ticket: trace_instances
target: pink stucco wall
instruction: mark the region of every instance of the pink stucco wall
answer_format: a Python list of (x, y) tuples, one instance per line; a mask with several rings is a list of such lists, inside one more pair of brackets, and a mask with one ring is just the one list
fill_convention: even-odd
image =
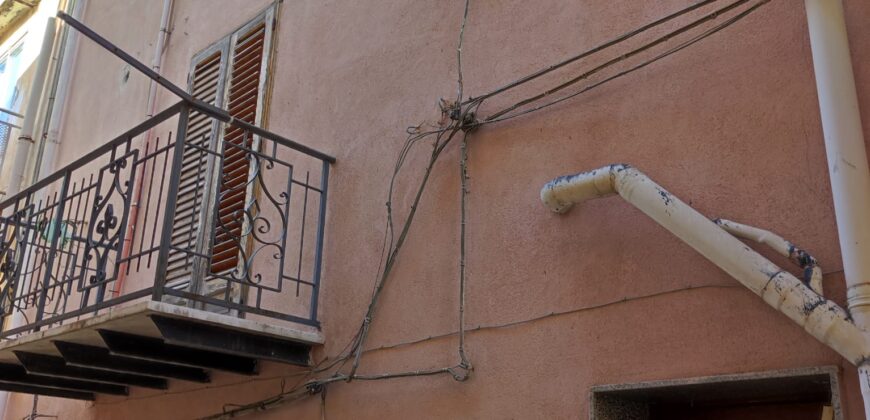
[[(555, 176), (622, 161), (640, 168), (676, 195), (710, 217), (725, 217), (768, 228), (811, 250), (826, 269), (825, 288), (841, 304), (845, 295), (802, 1), (776, 0), (731, 28), (669, 58), (554, 108), (476, 131), (469, 138), (468, 273), (467, 326), (494, 325), (651, 294), (661, 294), (511, 327), (469, 332), (468, 351), (476, 370), (470, 380), (460, 384), (445, 376), (330, 386), (326, 406), (328, 418), (585, 418), (591, 385), (828, 365), (841, 365), (846, 418), (859, 419), (862, 405), (853, 367), (625, 202), (615, 199), (584, 204), (566, 216), (551, 215), (538, 202), (539, 187)], [(315, 358), (340, 352), (360, 324), (379, 263), (387, 182), (407, 126), (438, 120), (437, 99), (456, 95), (455, 45), (464, 1), (367, 0), (363, 1), (285, 1), (280, 6), (269, 129), (338, 157), (332, 173), (320, 313), (326, 342)], [(471, 2), (463, 61), (466, 93), (474, 96), (687, 5), (687, 1), (512, 0)], [(453, 144), (436, 167), (407, 244), (380, 304), (367, 346), (373, 348), (445, 334), (457, 330), (459, 208), (458, 144)], [(78, 57), (60, 156), (68, 162), (144, 118), (147, 80), (135, 72), (123, 83), (124, 64), (85, 40)], [(167, 393), (136, 390), (129, 398), (106, 398), (90, 404), (40, 397), (39, 412), (69, 418), (129, 419), (190, 418), (219, 412), (224, 403), (247, 403), (280, 391), (282, 378), (299, 370), (269, 363), (257, 379), (220, 374), (210, 386), (180, 384)], [(269, 1), (177, 0), (163, 74), (183, 86), (191, 56), (257, 13)], [(138, 58), (150, 62), (160, 11), (160, 1), (90, 0), (84, 22)], [(360, 372), (373, 373), (431, 368), (456, 364), (456, 336), (365, 354)], [(870, 116), (870, 2), (844, 0), (855, 71), (865, 122)], [(578, 72), (576, 67), (488, 101), (481, 109), (483, 116)], [(403, 216), (430, 149), (423, 146), (411, 158), (396, 195)], [(320, 418), (319, 397), (260, 414), (260, 418)], [(11, 419), (30, 413), (31, 396), (15, 395)], [(176, 100), (164, 91), (159, 98), (164, 106)], [(781, 265), (788, 263), (761, 250)], [(301, 379), (290, 375), (288, 386)]]

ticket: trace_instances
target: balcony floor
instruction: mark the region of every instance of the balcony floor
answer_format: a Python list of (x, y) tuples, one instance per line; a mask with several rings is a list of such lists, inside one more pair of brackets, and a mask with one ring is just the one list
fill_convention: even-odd
[(96, 316), (36, 332), (0, 343), (0, 390), (91, 400), (98, 394), (127, 395), (131, 386), (167, 389), (175, 380), (209, 383), (212, 369), (244, 375), (256, 375), (259, 360), (266, 360), (308, 366), (311, 347), (323, 343), (321, 334), (223, 315), (161, 302), (147, 301), (124, 307), (113, 307)]

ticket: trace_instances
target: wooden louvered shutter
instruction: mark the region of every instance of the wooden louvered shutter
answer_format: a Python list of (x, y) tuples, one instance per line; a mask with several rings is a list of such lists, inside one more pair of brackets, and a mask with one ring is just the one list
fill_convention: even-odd
[[(180, 249), (187, 250), (199, 250), (203, 233), (201, 227), (208, 200), (206, 175), (209, 171), (209, 155), (200, 148), (213, 149), (217, 141), (216, 136), (218, 125), (217, 121), (197, 111), (191, 111), (187, 131), (186, 146), (182, 164), (176, 212), (173, 222), (172, 244)], [(227, 48), (228, 42), (224, 41), (211, 47), (194, 58), (189, 78), (189, 89), (194, 97), (219, 107), (223, 106), (223, 97), (226, 75)], [(171, 251), (167, 272), (167, 282), (176, 287), (186, 287), (192, 275), (195, 262), (189, 252)]]
[[(193, 293), (224, 299), (242, 300), (244, 289), (227, 279), (242, 279), (244, 274), (233, 270), (245, 268), (240, 256), (247, 245), (247, 238), (242, 233), (247, 222), (242, 215), (249, 200), (256, 192), (249, 182), (251, 167), (246, 150), (258, 150), (258, 137), (253, 137), (232, 126), (193, 112), (190, 119), (185, 157), (173, 235), (173, 244), (181, 249), (190, 249), (197, 254), (179, 252), (171, 257), (168, 278), (174, 287), (185, 288)], [(262, 112), (275, 9), (273, 5), (244, 26), (196, 56), (191, 69), (189, 86), (194, 97), (226, 109), (234, 118), (256, 125), (263, 124)], [(205, 310), (227, 310), (207, 305), (201, 305)], [(212, 255), (209, 261), (194, 255)]]
[[(217, 207), (217, 224), (221, 227), (216, 233), (212, 247), (212, 259), (210, 265), (210, 273), (217, 274), (233, 270), (239, 265), (239, 257), (244, 241), (240, 241), (244, 218), (239, 217), (245, 206), (247, 197), (253, 193), (247, 186), (250, 168), (248, 157), (244, 150), (233, 146), (240, 146), (246, 149), (255, 148), (254, 138), (236, 127), (227, 126), (224, 134), (222, 179)], [(232, 116), (242, 121), (258, 125), (261, 118), (262, 90), (265, 78), (267, 37), (271, 25), (267, 25), (268, 20), (262, 20), (251, 27), (242, 29), (234, 37), (230, 67), (228, 74), (226, 108)]]

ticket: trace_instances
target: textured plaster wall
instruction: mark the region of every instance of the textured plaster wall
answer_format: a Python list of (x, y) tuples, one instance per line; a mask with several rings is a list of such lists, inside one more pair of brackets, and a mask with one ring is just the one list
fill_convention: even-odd
[[(854, 368), (622, 200), (603, 200), (582, 205), (565, 217), (548, 213), (538, 202), (539, 187), (555, 176), (618, 162), (632, 163), (707, 216), (724, 217), (768, 228), (811, 250), (825, 267), (828, 294), (841, 302), (845, 295), (802, 1), (776, 0), (735, 26), (669, 58), (560, 106), (476, 131), (470, 138), (467, 325), (494, 325), (661, 292), (674, 291), (507, 328), (481, 330), (468, 334), (468, 351), (476, 370), (469, 382), (457, 383), (447, 376), (337, 385), (328, 389), (327, 418), (584, 418), (592, 385), (841, 364), (846, 418), (860, 419), (861, 403)], [(337, 354), (355, 331), (367, 304), (380, 256), (386, 184), (406, 126), (438, 120), (436, 100), (456, 95), (455, 46), (463, 1), (287, 1), (281, 4), (269, 129), (337, 156), (331, 179), (321, 310), (326, 344), (314, 357)], [(464, 55), (466, 93), (479, 94), (689, 4), (685, 1), (483, 1), (471, 2)], [(409, 238), (378, 309), (368, 346), (377, 347), (456, 331), (459, 188), (456, 143), (436, 167)], [(124, 65), (89, 42), (82, 42), (60, 156), (68, 161), (143, 119), (148, 80), (134, 73), (126, 84), (119, 81)], [(247, 403), (280, 391), (278, 376), (295, 372), (293, 368), (267, 364), (259, 380), (219, 374), (209, 387), (179, 384), (166, 394), (136, 390), (128, 399), (106, 398), (92, 404), (40, 398), (40, 412), (68, 418), (130, 419), (191, 418), (219, 411), (224, 403)], [(250, 18), (269, 2), (178, 0), (163, 75), (184, 85), (190, 56)], [(160, 2), (90, 0), (85, 22), (139, 59), (149, 62), (159, 20)], [(456, 338), (367, 353), (359, 371), (369, 374), (456, 364)], [(845, 0), (856, 77), (865, 121), (870, 118), (870, 3)], [(429, 149), (421, 145), (409, 161), (395, 198), (404, 216)], [(487, 102), (481, 110), (484, 115), (575, 74), (576, 67)], [(320, 400), (316, 398), (260, 414), (260, 418), (320, 418)], [(30, 397), (15, 396), (17, 419), (30, 411)], [(175, 100), (163, 91), (160, 101), (165, 105)]]

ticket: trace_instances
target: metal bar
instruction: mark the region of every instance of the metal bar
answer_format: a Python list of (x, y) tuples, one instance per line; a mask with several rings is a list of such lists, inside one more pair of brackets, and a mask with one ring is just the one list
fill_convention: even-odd
[(184, 366), (214, 369), (249, 376), (257, 374), (257, 360), (252, 358), (231, 355), (167, 344), (162, 339), (99, 329), (99, 333), (112, 354), (139, 359)]
[(130, 137), (134, 137), (161, 123), (176, 114), (185, 103), (184, 101), (180, 101), (143, 122), (112, 140), (91, 151), (50, 175), (35, 183), (26, 189), (18, 193), (7, 198), (0, 203), (0, 208), (4, 208), (10, 206), (14, 200), (22, 198), (30, 192), (42, 188), (59, 179), (62, 174), (68, 171), (70, 172), (91, 162), (103, 154), (110, 151), (115, 147), (126, 141)]
[(0, 112), (14, 116), (20, 118), (24, 118), (24, 115), (21, 114), (10, 110), (5, 108), (0, 107)]
[(312, 186), (312, 185), (302, 182), (296, 180), (291, 178), (291, 183), (298, 185), (302, 187), (316, 192), (321, 193), (322, 191), (320, 188)]
[(110, 42), (80, 22), (60, 10), (56, 16), (81, 33), (133, 67), (189, 104), (202, 112), (231, 125), (244, 129), (277, 142), (287, 147), (335, 164), (335, 158), (319, 151), (268, 131), (257, 126), (234, 118), (229, 112), (225, 110), (195, 98), (180, 87), (176, 85)]
[(290, 276), (283, 275), (281, 278), (282, 280), (286, 280), (301, 284), (307, 285), (310, 286), (315, 286), (312, 282), (300, 279)]
[(132, 66), (165, 88), (184, 100), (189, 101), (193, 99), (187, 92), (161, 76), (156, 72), (107, 40), (71, 16), (59, 10), (56, 16), (82, 34)]
[(180, 177), (182, 167), (185, 144), (189, 115), (189, 107), (184, 103), (180, 110), (177, 132), (173, 152), (173, 157), (166, 199), (164, 217), (160, 241), (160, 249), (157, 260), (152, 298), (155, 301), (160, 301), (164, 292), (171, 242), (177, 202)]
[[(272, 132), (257, 126), (234, 118), (228, 115), (228, 120), (223, 120), (229, 124), (251, 132), (256, 135), (266, 138), (289, 148), (331, 163), (335, 163), (337, 158), (321, 152), (317, 150), (301, 144)], [(193, 104), (197, 109), (199, 104)], [(203, 110), (203, 112), (209, 112), (209, 110)], [(215, 118), (221, 118), (215, 115)]]
[(202, 383), (210, 382), (210, 374), (203, 369), (156, 362), (146, 361), (139, 359), (113, 355), (106, 348), (59, 341), (53, 341), (55, 346), (63, 357), (68, 365), (117, 372), (169, 378)]
[[(24, 296), (27, 292), (23, 280), (22, 272), (26, 272), (25, 259), (27, 256), (31, 233), (31, 227), (22, 228), (17, 227), (13, 234), (12, 241), (17, 242), (13, 274), (11, 279), (13, 288), (12, 301), (13, 308), (17, 302), (26, 303)], [(17, 219), (24, 219), (28, 218), (28, 214), (32, 209), (31, 196), (27, 193), (22, 204), (19, 199), (14, 202), (13, 213)]]
[(71, 172), (67, 170), (63, 172), (63, 181), (60, 192), (59, 200), (56, 201), (55, 208), (54, 220), (48, 223), (53, 223), (47, 229), (52, 233), (51, 244), (47, 253), (47, 259), (45, 263), (45, 270), (42, 287), (37, 308), (36, 321), (42, 321), (44, 314), (44, 307), (51, 281), (51, 273), (53, 264), (58, 251), (57, 246), (59, 238), (63, 231), (60, 226), (63, 220), (67, 195), (71, 176)]
[[(188, 249), (178, 250), (184, 254), (185, 263), (189, 268), (189, 289), (197, 293), (203, 288), (211, 256), (203, 256), (202, 252), (210, 248), (211, 241), (205, 242), (210, 237), (209, 233), (214, 231), (211, 222), (211, 218), (217, 212), (209, 212), (209, 202), (215, 199), (216, 193), (213, 184), (219, 175), (214, 172), (215, 158), (220, 156), (209, 149), (216, 148), (216, 141), (220, 136), (217, 129), (220, 125), (217, 121), (212, 121), (211, 128), (208, 132), (213, 134), (208, 137), (205, 132), (201, 137), (201, 143), (207, 147), (193, 151), (193, 156), (198, 156), (196, 165), (203, 174), (194, 174), (193, 195), (193, 201), (190, 211), (190, 225), (187, 234)], [(188, 142), (188, 146), (196, 145), (195, 140)], [(188, 263), (193, 256), (193, 264)]]
[[(82, 214), (83, 219), (87, 219), (91, 217), (92, 211), (91, 198), (92, 190), (95, 196), (99, 194), (94, 183), (94, 175), (92, 171), (88, 178), (89, 185), (96, 188), (86, 188), (85, 207), (83, 215)], [(80, 302), (80, 309), (84, 308), (88, 305), (91, 289), (89, 288), (84, 288), (84, 292), (81, 293)], [(78, 281), (77, 286), (77, 290), (82, 290), (84, 285), (85, 270), (82, 266), (82, 272), (77, 277)]]
[[(166, 177), (165, 176), (161, 176), (159, 189), (157, 197), (157, 201), (155, 204), (156, 212), (152, 229), (150, 248), (155, 248), (154, 242), (156, 235), (158, 223), (157, 222), (160, 218), (161, 206)], [(169, 148), (163, 153), (163, 164), (162, 166), (164, 171), (166, 170)], [(146, 264), (146, 268), (150, 268), (153, 254), (153, 252), (149, 252)], [(172, 142), (172, 133), (170, 132), (167, 137), (167, 148)], [(162, 237), (161, 242), (157, 244), (158, 249), (162, 243)], [(164, 214), (164, 224), (167, 223)], [(155, 155), (155, 162), (157, 158)], [(171, 244), (171, 237), (169, 242)]]
[(13, 128), (19, 129), (23, 128), (15, 124), (5, 121), (0, 121), (0, 124), (6, 125)]
[[(85, 177), (83, 176), (81, 180), (80, 190), (76, 192), (76, 184), (73, 185), (73, 190), (72, 195), (75, 196), (76, 202), (73, 220), (78, 221), (80, 215), (87, 213), (87, 209), (85, 208), (82, 214), (82, 204), (84, 196), (83, 194), (85, 190)], [(68, 257), (67, 262), (72, 264), (72, 267), (67, 267), (69, 270), (69, 281), (66, 287), (67, 296), (71, 295), (73, 284), (75, 281), (75, 272), (77, 267), (77, 263), (79, 255), (79, 246), (76, 246), (72, 256)], [(77, 235), (79, 229), (77, 225), (74, 225), (73, 230), (73, 236)], [(68, 302), (64, 302), (64, 311), (66, 311), (66, 306)], [(89, 205), (85, 203), (86, 208)], [(90, 190), (88, 188), (88, 195)]]
[(12, 384), (10, 383), (0, 383), (0, 390), (10, 392), (14, 392), (48, 396), (62, 398), (92, 401), (96, 400), (94, 393), (64, 390), (53, 388), (49, 388), (37, 386)]
[(278, 319), (316, 327), (320, 326), (319, 322), (309, 318), (286, 314), (274, 311), (258, 308), (221, 299), (217, 299), (202, 295), (198, 295), (184, 291), (166, 288), (164, 292), (169, 295), (215, 305), (229, 309), (233, 309), (253, 314), (261, 315), (270, 318)]
[(128, 388), (125, 386), (95, 382), (85, 381), (30, 374), (22, 365), (1, 363), (0, 366), (0, 383), (6, 383), (24, 385), (31, 385), (49, 388), (64, 389), (74, 391), (94, 392), (115, 395), (128, 395)]
[[(34, 307), (39, 303), (42, 286), (42, 266), (41, 262), (44, 262), (46, 254), (41, 254), (36, 250), (46, 246), (47, 239), (40, 234), (41, 229), (31, 231), (33, 246), (26, 249), (27, 254), (25, 265), (23, 266), (25, 278), (27, 282), (26, 294), (22, 297), (26, 296)], [(52, 197), (44, 198), (40, 198), (38, 192), (33, 192), (32, 194), (36, 203), (35, 209), (29, 217), (33, 220), (38, 220), (47, 216), (51, 216), (49, 209), (49, 202)]]
[[(293, 186), (292, 182), (294, 174), (294, 166), (288, 165), (288, 181), (285, 188), (286, 194), (283, 210), (283, 231), (281, 235), (280, 259), (278, 267), (278, 292), (280, 293), (283, 286), (283, 282), (285, 278), (289, 277), (284, 274), (287, 257), (287, 239), (289, 230), (291, 202)], [(273, 159), (277, 152), (277, 146), (273, 141)], [(258, 290), (258, 298), (257, 307), (261, 307), (261, 302), (258, 300), (262, 297)], [(299, 285), (297, 282), (296, 293), (298, 298), (299, 290)]]
[(152, 315), (151, 318), (163, 337), (165, 343), (175, 345), (226, 354), (269, 360), (303, 366), (309, 366), (309, 359), (310, 345), (290, 340), (278, 338), (262, 334), (255, 334), (218, 326), (192, 322), (188, 320)]
[[(303, 189), (303, 202), (301, 215), (299, 248), (299, 252), (296, 277), (301, 278), (304, 251), (305, 233), (309, 189)], [(306, 177), (305, 181), (306, 183), (310, 182), (310, 171), (306, 171)], [(296, 284), (296, 295), (298, 296), (300, 288), (299, 283)], [(316, 297), (316, 293), (312, 293), (312, 297)]]
[(329, 173), (329, 164), (323, 161), (321, 180), (320, 212), (318, 221), (317, 242), (315, 254), (315, 262), (313, 278), (311, 307), (310, 318), (315, 321), (317, 320), (318, 301), (322, 268), (322, 258), (324, 238), (324, 234), (326, 221), (328, 183)]
[[(133, 228), (132, 236), (130, 239), (132, 244), (129, 253), (129, 257), (135, 255), (133, 248), (135, 245), (135, 238), (137, 231), (144, 229), (148, 226), (148, 220), (154, 180), (154, 166), (156, 162), (156, 152), (152, 162), (152, 169), (148, 172), (148, 159), (150, 143), (146, 142), (145, 157), (142, 161), (141, 175), (148, 178), (148, 192), (146, 198), (145, 212), (143, 216), (143, 221), (140, 226), (137, 220), (131, 220)], [(136, 261), (136, 271), (138, 272), (141, 266), (141, 260), (144, 243), (146, 236), (143, 232), (139, 232), (140, 240), (138, 257)], [(142, 186), (139, 191), (139, 196), (136, 202), (137, 209), (141, 207), (141, 199), (145, 178), (140, 181)], [(127, 265), (127, 275), (129, 275), (132, 264), (132, 259)], [(160, 137), (157, 137), (156, 142), (155, 149), (159, 148)]]
[[(177, 251), (186, 255), (192, 255), (204, 259), (210, 259), (212, 255), (195, 252), (189, 249), (184, 248), (176, 246), (169, 246), (168, 248), (173, 251)], [(186, 257), (182, 256), (183, 257), (179, 257), (174, 261), (177, 261)]]
[(168, 389), (168, 384), (165, 379), (146, 376), (112, 372), (102, 370), (70, 366), (66, 364), (63, 358), (54, 356), (20, 351), (12, 351), (29, 372), (42, 375), (124, 385), (129, 385), (162, 390)]

